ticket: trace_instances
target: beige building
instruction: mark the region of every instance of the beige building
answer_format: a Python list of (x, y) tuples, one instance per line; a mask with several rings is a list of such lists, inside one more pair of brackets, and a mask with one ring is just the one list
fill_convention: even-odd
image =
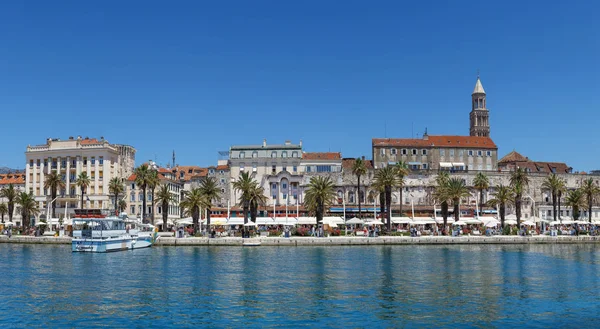
[[(25, 172), (21, 171), (16, 171), (18, 172), (13, 172), (4, 174), (0, 174), (0, 190), (7, 188), (11, 183), (15, 189), (19, 192), (25, 191)], [(21, 217), (20, 212), (16, 204), (13, 214), (13, 221), (17, 226), (21, 225)], [(6, 198), (0, 197), (0, 203), (7, 203), (8, 201)], [(8, 214), (5, 214), (4, 221), (8, 221)]]
[(81, 208), (80, 202), (81, 190), (75, 183), (78, 175), (85, 171), (92, 181), (86, 191), (85, 208), (113, 209), (108, 187), (110, 179), (114, 177), (125, 179), (133, 172), (135, 159), (135, 148), (125, 145), (111, 144), (103, 138), (84, 138), (80, 136), (76, 138), (71, 137), (67, 140), (53, 139), (47, 139), (45, 144), (33, 146), (28, 145), (26, 150), (25, 189), (32, 192), (42, 211), (45, 215), (46, 203), (50, 201), (50, 191), (44, 188), (45, 176), (54, 171), (58, 172), (66, 186), (64, 190), (58, 192), (59, 197), (56, 201), (57, 214), (65, 214), (65, 207), (68, 207), (68, 213), (73, 214), (75, 208)]

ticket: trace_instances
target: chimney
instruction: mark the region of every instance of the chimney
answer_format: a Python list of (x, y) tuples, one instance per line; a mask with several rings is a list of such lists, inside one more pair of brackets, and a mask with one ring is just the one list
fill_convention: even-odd
[(285, 143), (285, 145), (291, 145), (291, 141), (290, 140), (286, 140)]
[(303, 144), (301, 139), (300, 138), (299, 145), (302, 149), (302, 146)]
[(265, 139), (263, 139), (263, 143), (262, 146), (265, 147), (267, 146), (267, 140)]
[(427, 129), (426, 127), (425, 132), (423, 135), (423, 140), (428, 140), (428, 134)]

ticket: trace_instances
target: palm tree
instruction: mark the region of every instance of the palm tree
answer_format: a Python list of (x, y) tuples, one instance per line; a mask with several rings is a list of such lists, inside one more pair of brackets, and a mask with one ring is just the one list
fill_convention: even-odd
[(150, 171), (147, 164), (143, 164), (134, 170), (134, 174), (136, 175), (135, 182), (142, 190), (143, 194), (142, 203), (142, 220), (146, 220), (146, 199), (147, 201), (146, 192), (150, 175)]
[(596, 198), (600, 193), (600, 188), (595, 184), (593, 179), (589, 178), (583, 182), (581, 189), (585, 197), (588, 213), (588, 220), (591, 224), (592, 220), (592, 209), (593, 203)]
[(4, 223), (4, 217), (7, 212), (8, 212), (8, 208), (6, 203), (0, 203), (0, 210), (1, 222)]
[(581, 189), (577, 189), (569, 192), (567, 197), (565, 201), (566, 201), (567, 206), (573, 207), (572, 208), (573, 218), (576, 222), (579, 218), (580, 212), (580, 208), (585, 207), (586, 203), (584, 191)]
[(444, 189), (444, 193), (448, 200), (452, 200), (454, 209), (454, 216), (455, 222), (459, 220), (460, 210), (459, 212), (459, 207), (461, 199), (471, 196), (470, 192), (463, 179), (455, 178), (451, 178)]
[(30, 223), (30, 219), (31, 215), (36, 215), (40, 212), (34, 199), (33, 193), (20, 192), (16, 199), (16, 203), (19, 204), (21, 213), (24, 231), (28, 230)]
[(206, 218), (207, 222), (207, 226), (210, 227), (210, 217), (211, 209), (213, 204), (213, 200), (219, 198), (220, 194), (220, 189), (215, 178), (213, 177), (208, 177), (201, 181), (200, 188), (201, 193), (204, 197), (205, 205), (204, 205), (207, 210), (207, 214)]
[(479, 207), (480, 211), (482, 210), (483, 206), (483, 192), (489, 188), (490, 184), (488, 176), (481, 172), (478, 172), (473, 181), (473, 185), (475, 189), (479, 192)]
[(8, 211), (8, 217), (10, 222), (12, 222), (13, 217), (14, 213), (14, 208), (16, 199), (19, 194), (18, 190), (14, 188), (14, 186), (12, 183), (7, 186), (0, 191), (0, 197), (6, 198), (7, 199)]
[(256, 223), (256, 221), (258, 210), (259, 205), (265, 205), (268, 199), (265, 195), (264, 188), (259, 186), (255, 183), (249, 194), (250, 198), (249, 200), (250, 210), (250, 218), (252, 222)]
[(385, 166), (385, 167), (378, 169), (375, 174), (374, 180), (374, 184), (379, 190), (383, 192), (384, 198), (385, 203), (382, 203), (382, 212), (384, 212), (387, 220), (386, 225), (388, 231), (391, 231), (391, 209), (392, 189), (398, 185), (398, 175), (397, 170), (395, 166)]
[(506, 206), (511, 205), (514, 201), (514, 191), (510, 186), (506, 186), (501, 184), (501, 185), (497, 186), (494, 195), (492, 199), (488, 200), (488, 204), (499, 207), (498, 209), (501, 221), (501, 227), (504, 228), (505, 216), (506, 210)]
[(445, 192), (445, 188), (446, 188), (450, 179), (448, 172), (442, 171), (437, 174), (436, 181), (437, 186), (434, 193), (434, 198), (441, 203), (441, 211), (443, 219), (443, 225), (445, 230), (447, 225), (448, 213), (449, 213), (448, 208), (449, 208), (448, 201), (449, 200)]
[(81, 190), (81, 207), (83, 210), (84, 206), (84, 194), (86, 193), (87, 187), (91, 184), (91, 180), (89, 176), (88, 177), (87, 172), (81, 172), (78, 176), (75, 183)]
[(169, 204), (176, 201), (175, 196), (171, 192), (168, 184), (163, 184), (158, 190), (156, 197), (156, 201), (161, 205), (163, 224), (163, 232), (167, 232), (167, 224)]
[(395, 166), (397, 172), (398, 182), (397, 180), (397, 185), (399, 188), (399, 194), (400, 206), (399, 208), (400, 216), (402, 216), (403, 210), (403, 198), (404, 178), (410, 173), (409, 168), (407, 163), (405, 162), (399, 161)]
[[(65, 188), (65, 183), (60, 176), (56, 171), (52, 171), (51, 173), (45, 176), (44, 188), (50, 190), (51, 196), (51, 200), (55, 200), (57, 197), (57, 192), (60, 188), (61, 190)], [(55, 211), (56, 207), (56, 202), (52, 202), (52, 218), (56, 217)]]
[(330, 177), (316, 176), (311, 178), (305, 195), (305, 205), (310, 212), (314, 213), (317, 219), (317, 223), (323, 220), (325, 209), (332, 205), (336, 196), (334, 189), (334, 185)]
[(240, 205), (241, 203), (243, 207), (244, 217), (244, 224), (248, 223), (248, 213), (250, 205), (251, 193), (252, 190), (257, 183), (251, 178), (249, 172), (242, 172), (238, 178), (238, 180), (234, 181), (232, 185), (235, 191), (241, 192), (240, 201)]
[(565, 181), (561, 179), (560, 183), (558, 187), (557, 194), (557, 209), (560, 217), (561, 211), (561, 202), (563, 193), (565, 193), (567, 192), (566, 181)]
[(542, 190), (548, 191), (551, 195), (553, 208), (553, 215), (554, 221), (557, 221), (557, 202), (559, 191), (565, 185), (563, 180), (553, 173), (544, 180), (542, 184)]
[(118, 215), (119, 206), (118, 201), (118, 197), (119, 195), (124, 193), (125, 189), (120, 178), (116, 177), (113, 177), (109, 182), (109, 193), (111, 193), (114, 197), (114, 205), (115, 211)]
[(525, 187), (527, 187), (529, 183), (529, 179), (526, 171), (522, 168), (518, 168), (512, 172), (510, 179), (510, 183), (515, 193), (515, 203), (514, 203), (516, 210), (517, 223), (517, 227), (520, 227), (522, 197)]
[(365, 163), (361, 158), (357, 158), (354, 163), (352, 167), (352, 173), (357, 176), (357, 194), (358, 202), (359, 218), (362, 218), (361, 206), (360, 189), (361, 186), (360, 181), (361, 176), (362, 176), (366, 175), (367, 171), (367, 169)]
[(199, 225), (200, 211), (205, 202), (202, 194), (200, 188), (194, 188), (184, 194), (184, 199), (181, 203), (181, 207), (185, 209), (187, 214), (191, 216), (193, 220), (194, 233), (198, 233)]
[(154, 224), (155, 216), (155, 206), (154, 195), (156, 187), (160, 184), (160, 180), (158, 176), (158, 172), (155, 170), (151, 170), (150, 169), (148, 177), (147, 186), (151, 191), (151, 205), (152, 203), (150, 215), (151, 217), (151, 223)]
[(119, 200), (118, 204), (118, 208), (120, 212), (122, 212), (126, 210), (127, 208), (127, 202), (124, 200)]

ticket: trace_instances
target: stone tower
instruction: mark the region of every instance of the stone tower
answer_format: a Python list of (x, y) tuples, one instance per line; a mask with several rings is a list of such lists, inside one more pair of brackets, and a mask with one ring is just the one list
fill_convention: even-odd
[(490, 136), (489, 113), (488, 109), (486, 107), (486, 94), (480, 80), (478, 75), (474, 90), (472, 94), (472, 110), (470, 113), (470, 136), (481, 136), (488, 137)]

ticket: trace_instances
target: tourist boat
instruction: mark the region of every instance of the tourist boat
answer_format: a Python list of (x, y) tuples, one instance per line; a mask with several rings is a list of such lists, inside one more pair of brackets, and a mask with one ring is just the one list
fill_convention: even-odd
[(157, 240), (157, 234), (151, 224), (143, 224), (134, 220), (128, 220), (126, 216), (106, 216), (98, 209), (82, 210), (76, 209), (76, 218), (73, 218), (73, 229), (72, 252), (97, 252), (99, 253), (121, 251), (151, 247), (153, 243)]

